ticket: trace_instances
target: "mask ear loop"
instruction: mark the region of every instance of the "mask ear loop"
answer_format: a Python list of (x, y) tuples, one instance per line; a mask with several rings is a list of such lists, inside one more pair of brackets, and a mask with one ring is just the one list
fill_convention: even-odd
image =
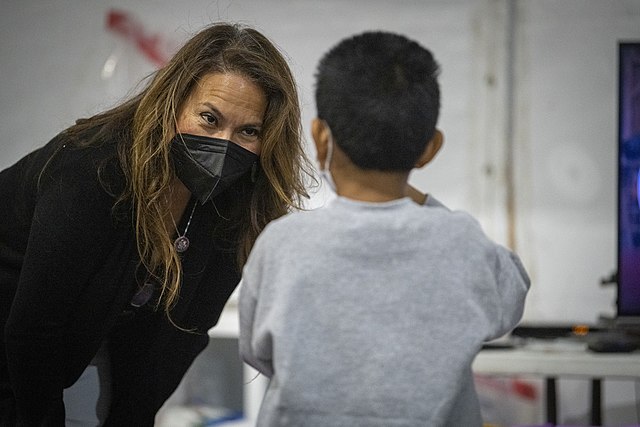
[(331, 129), (326, 121), (324, 121), (327, 131), (329, 134), (328, 142), (327, 153), (323, 167), (323, 169), (329, 172), (332, 159), (333, 151), (334, 141)]
[(337, 189), (335, 183), (331, 174), (330, 167), (332, 159), (334, 142), (332, 133), (331, 129), (326, 121), (324, 121), (327, 130), (329, 134), (327, 151), (327, 155), (321, 169), (320, 173), (322, 177), (327, 183), (330, 189), (335, 193), (337, 193)]

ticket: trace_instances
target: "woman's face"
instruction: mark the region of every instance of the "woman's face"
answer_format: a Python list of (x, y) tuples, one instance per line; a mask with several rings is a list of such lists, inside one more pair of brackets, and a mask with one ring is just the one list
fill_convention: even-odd
[(204, 76), (195, 87), (180, 112), (177, 123), (177, 132), (226, 139), (231, 141), (254, 153), (259, 155), (261, 150), (261, 140), (263, 121), (267, 105), (267, 99), (262, 89), (252, 81), (241, 75), (232, 73), (212, 73)]

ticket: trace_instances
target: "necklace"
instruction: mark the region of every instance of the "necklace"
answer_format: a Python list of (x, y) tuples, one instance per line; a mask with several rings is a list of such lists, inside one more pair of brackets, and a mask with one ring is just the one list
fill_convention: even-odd
[(193, 207), (187, 223), (185, 227), (184, 233), (180, 234), (175, 221), (171, 213), (171, 218), (175, 228), (178, 236), (173, 243), (175, 248), (178, 253), (183, 253), (189, 248), (190, 242), (186, 235), (192, 219), (198, 202), (194, 202), (194, 206)]

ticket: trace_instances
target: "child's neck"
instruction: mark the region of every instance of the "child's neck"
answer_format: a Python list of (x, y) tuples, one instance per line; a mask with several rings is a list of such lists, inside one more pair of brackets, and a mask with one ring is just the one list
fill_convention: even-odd
[(407, 196), (407, 186), (408, 172), (388, 172), (350, 168), (347, 174), (343, 175), (337, 170), (334, 176), (338, 195), (351, 199), (368, 202), (386, 202), (402, 198)]

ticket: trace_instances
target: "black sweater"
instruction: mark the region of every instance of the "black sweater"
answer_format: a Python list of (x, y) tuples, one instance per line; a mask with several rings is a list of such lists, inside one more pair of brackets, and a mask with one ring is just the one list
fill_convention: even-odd
[[(151, 304), (135, 311), (129, 303), (141, 276), (132, 223), (131, 209), (124, 205), (113, 211), (115, 197), (104, 188), (105, 181), (114, 192), (123, 186), (122, 172), (115, 158), (116, 143), (81, 149), (69, 147), (61, 135), (0, 173), (0, 319), (4, 332), (0, 345), (0, 424), (9, 423), (15, 409), (21, 425), (64, 426), (63, 389), (75, 382), (106, 338), (109, 344), (112, 378), (112, 404), (107, 425), (152, 426), (156, 412), (177, 386), (186, 370), (208, 343), (207, 332), (217, 321), (223, 307), (239, 280), (235, 251), (216, 239), (214, 229), (221, 220), (210, 202), (196, 207), (188, 232), (191, 245), (182, 258), (184, 273), (179, 299), (170, 316), (182, 331), (169, 321), (162, 308), (154, 310)], [(183, 231), (187, 220), (183, 218), (177, 228)], [(98, 169), (105, 165), (103, 172), (99, 180)]]

